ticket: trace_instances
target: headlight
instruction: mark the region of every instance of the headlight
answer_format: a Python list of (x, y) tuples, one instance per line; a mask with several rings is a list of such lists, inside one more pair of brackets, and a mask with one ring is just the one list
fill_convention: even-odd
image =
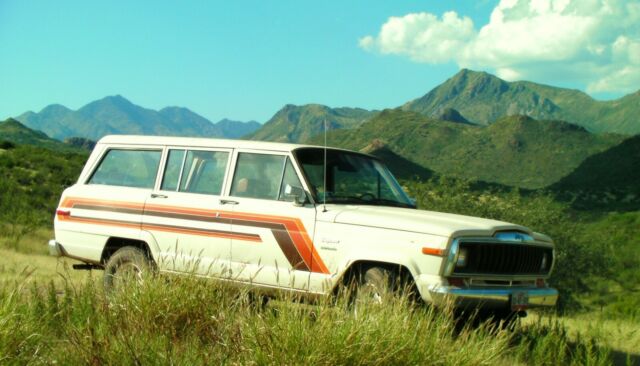
[(459, 268), (463, 268), (467, 265), (468, 257), (468, 252), (467, 248), (461, 248), (458, 253), (456, 263), (456, 267)]
[(458, 240), (454, 240), (452, 243), (451, 247), (449, 248), (449, 252), (447, 256), (447, 260), (445, 270), (445, 275), (447, 276), (452, 274), (454, 270), (454, 268), (456, 264), (459, 246), (459, 244)]
[(543, 271), (547, 269), (548, 261), (548, 254), (546, 253), (544, 253), (541, 261), (540, 270)]

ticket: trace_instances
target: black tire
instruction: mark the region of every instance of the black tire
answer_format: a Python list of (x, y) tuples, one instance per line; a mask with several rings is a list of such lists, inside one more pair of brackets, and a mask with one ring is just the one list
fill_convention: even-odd
[(143, 283), (145, 278), (152, 272), (152, 263), (149, 259), (144, 251), (136, 247), (127, 246), (119, 249), (110, 257), (105, 266), (104, 280), (104, 289), (106, 294), (110, 295), (128, 281), (134, 280), (139, 284)]
[(358, 306), (381, 305), (388, 302), (389, 297), (394, 295), (394, 286), (396, 279), (395, 273), (387, 268), (376, 266), (366, 267), (359, 271), (352, 287), (351, 298), (351, 303), (357, 308)]

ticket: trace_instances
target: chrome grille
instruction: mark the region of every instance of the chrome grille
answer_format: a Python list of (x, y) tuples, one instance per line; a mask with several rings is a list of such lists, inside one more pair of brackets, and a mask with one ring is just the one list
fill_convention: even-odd
[(460, 242), (460, 250), (465, 250), (467, 254), (467, 264), (463, 267), (456, 267), (453, 273), (458, 274), (520, 275), (546, 275), (552, 266), (553, 254), (552, 248), (524, 244), (502, 243), (472, 242)]

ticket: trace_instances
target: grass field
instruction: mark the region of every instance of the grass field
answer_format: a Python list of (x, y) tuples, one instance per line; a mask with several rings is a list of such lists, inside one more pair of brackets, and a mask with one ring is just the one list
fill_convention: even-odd
[(101, 292), (102, 271), (70, 271), (70, 261), (46, 256), (46, 241), (34, 242), (46, 236), (47, 232), (35, 234), (23, 240), (23, 253), (12, 249), (0, 249), (0, 364), (46, 363), (69, 364), (220, 364), (368, 364), (511, 365), (569, 364), (580, 365), (640, 365), (638, 321), (631, 323), (620, 320), (608, 320), (595, 314), (588, 314), (566, 317), (531, 315), (514, 331), (497, 331), (482, 327), (457, 331), (449, 314), (424, 307), (413, 309), (401, 301), (355, 313), (345, 306), (326, 303), (303, 307), (288, 301), (279, 301), (263, 309), (250, 302), (244, 291), (209, 281), (198, 280), (187, 277), (170, 281), (154, 279), (109, 303)]
[(632, 364), (640, 365), (640, 323), (638, 320), (624, 319), (612, 319), (598, 313), (587, 313), (564, 317), (559, 317), (558, 320), (567, 330), (571, 339), (575, 340), (586, 337), (590, 338), (612, 350), (619, 364), (623, 364), (627, 357), (635, 362)]
[(47, 241), (54, 236), (50, 229), (41, 228), (25, 236), (16, 243), (10, 239), (0, 237), (0, 283), (6, 284), (13, 283), (31, 283), (35, 282), (44, 283), (54, 281), (58, 286), (70, 281), (74, 283), (78, 283), (89, 277), (89, 273), (84, 271), (74, 271), (71, 266), (75, 261), (64, 258), (55, 258), (48, 255)]

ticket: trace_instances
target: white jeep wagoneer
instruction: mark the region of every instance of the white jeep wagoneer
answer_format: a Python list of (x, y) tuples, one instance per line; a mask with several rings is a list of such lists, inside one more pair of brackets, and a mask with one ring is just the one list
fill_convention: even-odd
[(546, 283), (554, 263), (554, 247), (550, 238), (524, 227), (508, 223), (459, 215), (418, 210), (383, 163), (369, 155), (343, 150), (301, 145), (248, 141), (140, 136), (106, 136), (98, 142), (76, 183), (63, 192), (55, 218), (55, 239), (48, 242), (51, 255), (70, 257), (85, 263), (74, 267), (105, 269), (105, 286), (112, 286), (120, 273), (139, 273), (152, 269), (161, 272), (188, 272), (251, 285), (262, 289), (295, 291), (303, 295), (330, 295), (347, 280), (381, 291), (393, 287), (391, 279), (402, 278), (413, 287), (424, 301), (436, 305), (451, 301), (459, 306), (479, 305), (485, 308), (516, 310), (537, 306), (554, 306), (558, 293)]

